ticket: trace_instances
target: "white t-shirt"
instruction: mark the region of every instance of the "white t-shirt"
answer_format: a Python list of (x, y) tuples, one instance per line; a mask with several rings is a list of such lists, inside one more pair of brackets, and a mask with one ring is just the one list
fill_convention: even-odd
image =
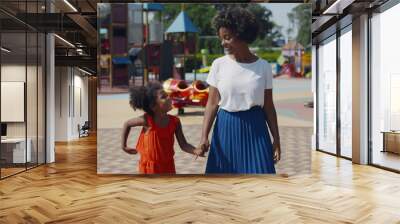
[(272, 70), (271, 66), (267, 61), (260, 58), (256, 61), (252, 63), (239, 63), (226, 54), (225, 56), (216, 59), (212, 64), (206, 81), (210, 85), (218, 89), (221, 98), (219, 103), (219, 107), (230, 112), (243, 111), (247, 110), (254, 106), (258, 105), (262, 107), (264, 104), (264, 89), (272, 89)]

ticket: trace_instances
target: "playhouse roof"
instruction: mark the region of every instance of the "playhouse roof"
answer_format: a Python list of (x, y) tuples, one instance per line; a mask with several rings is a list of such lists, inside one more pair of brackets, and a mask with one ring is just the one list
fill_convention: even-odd
[(198, 28), (194, 25), (188, 16), (184, 11), (181, 11), (174, 21), (167, 30), (166, 33), (196, 33), (198, 32)]
[(143, 5), (143, 9), (149, 11), (162, 11), (164, 10), (164, 6), (162, 4), (158, 3), (144, 3)]
[(301, 44), (295, 41), (289, 40), (291, 41), (287, 41), (289, 42), (285, 44), (282, 48), (282, 50), (303, 50), (304, 48)]

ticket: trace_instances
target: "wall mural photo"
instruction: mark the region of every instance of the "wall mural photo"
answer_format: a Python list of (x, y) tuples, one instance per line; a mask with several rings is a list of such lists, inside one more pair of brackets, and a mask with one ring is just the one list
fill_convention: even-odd
[(97, 173), (102, 174), (151, 174), (163, 175), (186, 174), (279, 174), (292, 175), (309, 173), (311, 160), (311, 136), (313, 132), (313, 98), (311, 88), (311, 4), (288, 3), (208, 4), (170, 3), (99, 3), (98, 8), (98, 35), (100, 54), (98, 62), (98, 160)]

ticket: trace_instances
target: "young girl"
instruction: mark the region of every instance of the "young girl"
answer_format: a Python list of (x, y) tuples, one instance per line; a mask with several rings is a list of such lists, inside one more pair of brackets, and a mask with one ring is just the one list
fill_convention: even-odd
[[(129, 154), (133, 154), (140, 153), (139, 170), (140, 174), (160, 174), (164, 173), (175, 174), (174, 153), (174, 133), (178, 141), (179, 145), (183, 151), (199, 156), (204, 156), (203, 150), (197, 149), (192, 145), (187, 142), (182, 130), (182, 126), (178, 117), (166, 114), (172, 109), (172, 103), (168, 96), (164, 91), (159, 83), (153, 82), (144, 87), (135, 87), (130, 90), (130, 104), (134, 110), (141, 109), (146, 113), (142, 116), (126, 121), (123, 127), (122, 142), (122, 149)], [(127, 147), (127, 138), (131, 127), (143, 126), (135, 149)]]

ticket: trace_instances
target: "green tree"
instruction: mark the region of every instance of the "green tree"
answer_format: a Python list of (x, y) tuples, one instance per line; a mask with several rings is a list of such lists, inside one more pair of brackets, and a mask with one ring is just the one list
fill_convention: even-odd
[[(199, 29), (199, 33), (198, 49), (204, 48), (208, 48), (211, 53), (216, 54), (223, 53), (223, 49), (218, 38), (201, 38), (205, 36), (209, 37), (212, 36), (216, 36), (216, 31), (212, 26), (212, 20), (218, 11), (225, 10), (232, 7), (242, 7), (246, 8), (254, 14), (259, 21), (260, 25), (260, 30), (258, 38), (252, 45), (252, 47), (268, 48), (273, 46), (274, 39), (275, 40), (282, 37), (279, 26), (276, 25), (272, 20), (272, 12), (259, 4), (248, 4), (244, 3), (240, 4), (234, 4), (185, 4), (184, 9), (192, 21)], [(165, 28), (168, 28), (182, 9), (182, 4), (170, 3), (172, 4), (165, 4), (165, 9), (163, 12), (164, 24)]]
[(291, 12), (287, 14), (289, 22), (289, 26), (286, 30), (287, 36), (289, 40), (292, 40), (293, 39), (292, 35), (294, 31), (295, 23), (295, 16), (293, 12)]
[[(199, 35), (215, 35), (215, 32), (211, 25), (211, 21), (213, 17), (214, 17), (216, 13), (216, 9), (210, 4), (184, 4), (183, 6), (184, 10), (192, 21), (195, 26), (199, 29)], [(165, 10), (163, 11), (164, 17), (164, 23), (166, 28), (170, 26), (180, 12), (182, 8), (182, 4), (170, 3), (165, 5)]]
[[(184, 10), (192, 21), (195, 26), (199, 29), (198, 37), (199, 37), (197, 44), (197, 49), (207, 48), (211, 53), (219, 53), (223, 52), (223, 48), (220, 45), (218, 38), (209, 38), (211, 36), (216, 36), (216, 32), (211, 24), (212, 19), (216, 14), (217, 11), (213, 5), (209, 4), (183, 4), (170, 3), (165, 5), (165, 10), (163, 11), (164, 27), (167, 29), (172, 23), (176, 18), (181, 11), (183, 6)], [(209, 37), (207, 38), (203, 38), (204, 36)]]
[(310, 47), (311, 43), (311, 5), (309, 4), (301, 4), (292, 9), (291, 15), (292, 13), (293, 15), (294, 20), (296, 23), (297, 28), (298, 26), (298, 30), (296, 38), (297, 41), (307, 48)]
[(273, 42), (278, 39), (282, 37), (281, 30), (280, 32), (280, 27), (275, 24), (272, 20), (272, 12), (268, 9), (259, 4), (249, 4), (243, 3), (241, 4), (216, 4), (215, 6), (218, 11), (225, 10), (232, 7), (242, 7), (247, 9), (255, 15), (259, 22), (260, 26), (259, 34), (257, 39), (252, 45), (253, 47), (268, 48), (273, 46)]

